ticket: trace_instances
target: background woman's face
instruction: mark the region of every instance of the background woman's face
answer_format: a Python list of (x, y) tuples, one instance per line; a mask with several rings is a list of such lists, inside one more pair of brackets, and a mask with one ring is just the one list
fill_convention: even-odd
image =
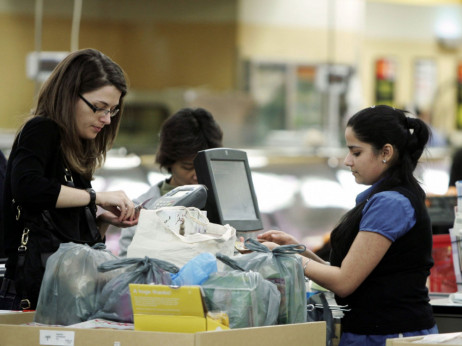
[(176, 161), (170, 168), (172, 177), (170, 183), (172, 185), (176, 187), (186, 185), (197, 184), (197, 178), (193, 163), (194, 157), (190, 157), (192, 158), (187, 158)]
[[(104, 116), (94, 112), (83, 100), (79, 98), (76, 104), (76, 108), (75, 112), (76, 116), (76, 125), (78, 134), (80, 138), (90, 140), (95, 139), (99, 132), (100, 133), (104, 126), (109, 125), (111, 122), (110, 114), (104, 115)], [(106, 109), (108, 110), (118, 106), (121, 95), (121, 93), (115, 86), (109, 85), (81, 95), (89, 102), (89, 103), (98, 108)]]

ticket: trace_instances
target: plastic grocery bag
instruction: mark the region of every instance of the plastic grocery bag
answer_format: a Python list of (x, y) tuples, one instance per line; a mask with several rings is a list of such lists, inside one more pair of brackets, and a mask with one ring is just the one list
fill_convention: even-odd
[(305, 252), (306, 247), (303, 245), (287, 245), (279, 246), (271, 250), (256, 240), (250, 238), (245, 241), (245, 247), (253, 252), (233, 257), (234, 262), (245, 270), (252, 270), (261, 273), (264, 278), (274, 283), (278, 288), (281, 294), (281, 303), (279, 311), (278, 324), (286, 324), (306, 322), (306, 289), (303, 269), (301, 259), (294, 254)]
[(230, 271), (213, 273), (202, 285), (206, 306), (209, 311), (223, 311), (227, 313), (229, 317), (229, 324), (230, 328), (241, 328), (273, 325), (277, 323), (277, 319), (281, 296), (276, 286), (272, 283), (264, 279), (260, 273), (250, 271), (232, 270)]
[(179, 272), (175, 274), (171, 274), (172, 280), (172, 284), (177, 286), (190, 285), (200, 285), (213, 273), (217, 272), (217, 264), (216, 257), (210, 253), (203, 253), (198, 255), (189, 261), (181, 268)]
[(327, 301), (325, 293), (321, 292), (322, 293), (317, 293), (311, 296), (307, 299), (307, 322), (326, 321), (326, 346), (333, 346), (333, 338), (336, 337), (335, 332), (335, 323), (332, 312)]
[(93, 246), (71, 243), (62, 243), (56, 252), (50, 256), (47, 262), (38, 300), (34, 321), (39, 323), (57, 325), (69, 325), (85, 321), (94, 313), (99, 297), (106, 283), (121, 272), (117, 271), (109, 273), (100, 273), (97, 268), (100, 264), (118, 258), (106, 249), (104, 244), (100, 243)]
[(110, 272), (122, 268), (126, 269), (123, 273), (115, 277), (105, 285), (98, 301), (96, 312), (90, 319), (106, 319), (119, 322), (133, 323), (133, 312), (129, 288), (129, 283), (144, 284), (155, 284), (172, 285), (171, 273), (177, 273), (179, 268), (168, 262), (157, 259), (145, 257), (146, 258), (125, 258), (103, 263), (97, 268), (102, 272)]
[(180, 207), (167, 207), (154, 210), (141, 209), (138, 223), (132, 243), (128, 246), (127, 257), (142, 257), (146, 256), (167, 261), (181, 267), (200, 253), (208, 252), (213, 254), (222, 253), (229, 256), (233, 256), (236, 237), (236, 230), (230, 226), (210, 223), (198, 208), (190, 207)]

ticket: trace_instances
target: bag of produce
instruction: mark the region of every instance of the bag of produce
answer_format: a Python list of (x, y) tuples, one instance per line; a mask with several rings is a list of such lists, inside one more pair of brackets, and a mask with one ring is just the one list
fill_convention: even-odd
[(58, 250), (50, 256), (47, 262), (38, 300), (34, 321), (39, 323), (57, 325), (69, 325), (86, 321), (95, 311), (99, 297), (105, 285), (114, 277), (120, 274), (120, 271), (104, 273), (98, 271), (98, 266), (103, 263), (117, 258), (101, 242), (92, 247), (88, 245), (78, 244), (70, 242), (61, 244)]
[(281, 295), (281, 302), (279, 311), (278, 324), (282, 324), (301, 323), (306, 322), (306, 290), (305, 281), (301, 258), (294, 254), (305, 252), (306, 248), (304, 245), (287, 245), (279, 246), (271, 250), (256, 240), (250, 238), (245, 241), (245, 247), (253, 252), (232, 257), (236, 264), (245, 270), (250, 270), (258, 272), (266, 279), (270, 281), (276, 285)]
[(115, 277), (105, 285), (98, 301), (96, 312), (91, 317), (91, 319), (101, 318), (119, 322), (133, 323), (133, 312), (130, 295), (129, 286), (130, 283), (144, 284), (153, 284), (172, 285), (171, 273), (177, 273), (179, 268), (168, 262), (162, 260), (145, 257), (143, 258), (124, 258), (104, 263), (97, 268), (101, 272), (110, 272), (122, 268), (126, 269), (123, 273)]
[(272, 283), (266, 280), (258, 272), (235, 270), (213, 273), (202, 285), (205, 298), (205, 303), (208, 310), (226, 312), (229, 318), (229, 324), (230, 328), (241, 328), (272, 325), (276, 324), (280, 302), (280, 294), (276, 286)]

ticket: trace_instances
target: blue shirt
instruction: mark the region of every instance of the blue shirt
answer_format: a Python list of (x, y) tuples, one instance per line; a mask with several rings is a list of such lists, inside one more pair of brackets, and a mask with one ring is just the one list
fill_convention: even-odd
[[(416, 221), (415, 211), (408, 198), (396, 191), (384, 191), (373, 195), (366, 203), (362, 211), (363, 215), (360, 224), (360, 231), (366, 231), (378, 233), (384, 236), (393, 242), (400, 238), (405, 234), (415, 225)], [(377, 183), (359, 194), (356, 199), (356, 203), (358, 204), (364, 201), (370, 193), (376, 186)]]

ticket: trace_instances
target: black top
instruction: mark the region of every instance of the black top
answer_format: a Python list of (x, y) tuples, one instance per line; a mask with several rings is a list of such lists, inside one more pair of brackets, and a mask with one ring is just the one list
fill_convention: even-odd
[[(53, 120), (41, 117), (34, 117), (24, 127), (15, 142), (9, 157), (5, 179), (5, 185), (3, 197), (3, 207), (5, 232), (3, 245), (5, 253), (8, 257), (6, 277), (12, 278), (14, 270), (9, 269), (15, 266), (18, 246), (20, 242), (23, 226), (21, 222), (16, 221), (16, 205), (13, 205), (13, 200), (22, 208), (22, 215), (32, 216), (40, 214), (44, 210), (48, 210), (59, 231), (55, 236), (62, 242), (92, 242), (93, 238), (85, 217), (84, 207), (66, 208), (55, 208), (62, 185), (66, 185), (64, 169), (65, 165), (60, 146), (60, 134), (58, 126)], [(71, 172), (75, 187), (83, 189), (90, 188), (92, 183), (77, 173)], [(45, 250), (56, 252), (57, 248)]]
[[(4, 183), (5, 177), (7, 160), (2, 151), (0, 151), (0, 191), (3, 192)], [(0, 239), (3, 239), (3, 233), (4, 235), (3, 226), (3, 201), (1, 197), (0, 199)], [(0, 258), (4, 258), (5, 256), (4, 252), (1, 246), (0, 247)]]
[[(426, 286), (426, 281), (433, 263), (432, 254), (432, 235), (430, 219), (423, 200), (409, 189), (402, 187), (397, 187), (392, 189), (406, 196), (410, 201), (416, 213), (416, 224), (403, 236), (393, 243), (377, 266), (358, 288), (350, 295), (344, 298), (336, 297), (337, 303), (341, 305), (347, 304), (351, 310), (342, 318), (342, 331), (370, 335), (382, 335), (416, 331), (432, 328), (435, 324)], [(332, 250), (331, 263), (339, 266), (344, 257), (337, 252), (338, 245), (332, 237)], [(351, 246), (353, 238), (347, 245)]]
[(455, 182), (459, 180), (462, 180), (462, 148), (459, 148), (454, 154), (452, 158), (452, 162), (450, 170), (450, 173), (449, 186), (455, 186)]

